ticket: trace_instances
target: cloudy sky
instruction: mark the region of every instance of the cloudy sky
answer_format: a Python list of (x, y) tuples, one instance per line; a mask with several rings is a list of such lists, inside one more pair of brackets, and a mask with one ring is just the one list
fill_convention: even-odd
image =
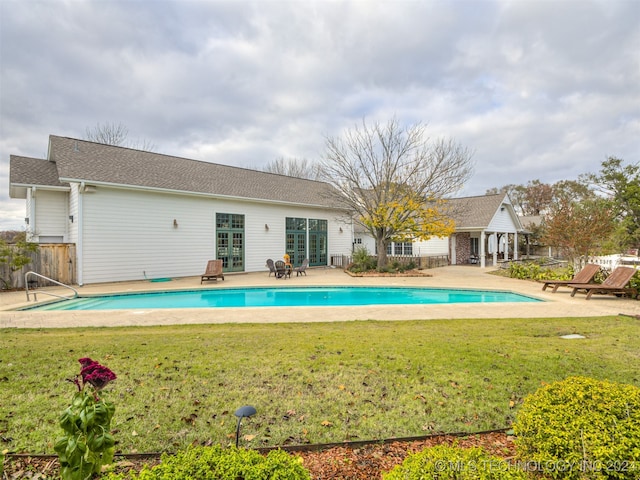
[(336, 136), (364, 120), (385, 122), (395, 116), (402, 124), (425, 123), (432, 137), (452, 137), (474, 152), (475, 173), (460, 195), (484, 194), (488, 188), (538, 179), (545, 182), (576, 178), (580, 173), (595, 172), (608, 155), (636, 163), (640, 156), (640, 0), (512, 0), (336, 1), (44, 0), (0, 0), (0, 230), (24, 228), (24, 201), (8, 199), (9, 154), (45, 158), (49, 133), (83, 139), (88, 127), (109, 123), (126, 125), (130, 140), (151, 143), (157, 152), (206, 161), (258, 169), (280, 157), (316, 160), (323, 155), (326, 136)]

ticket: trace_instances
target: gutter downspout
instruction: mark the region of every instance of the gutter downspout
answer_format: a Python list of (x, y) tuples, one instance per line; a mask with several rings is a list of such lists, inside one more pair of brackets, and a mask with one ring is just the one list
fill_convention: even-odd
[(31, 194), (28, 217), (29, 217), (29, 224), (28, 228), (29, 232), (29, 240), (32, 241), (36, 231), (36, 210), (35, 206), (36, 198), (36, 188), (34, 185), (31, 189)]
[(78, 191), (78, 210), (77, 214), (78, 218), (77, 229), (77, 234), (76, 253), (77, 257), (76, 261), (77, 277), (78, 286), (83, 286), (83, 223), (84, 218), (83, 213), (83, 191), (85, 186), (85, 182), (81, 182)]

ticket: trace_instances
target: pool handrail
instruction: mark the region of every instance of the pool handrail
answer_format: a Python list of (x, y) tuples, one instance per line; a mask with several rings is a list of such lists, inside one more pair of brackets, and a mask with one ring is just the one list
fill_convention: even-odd
[[(57, 281), (33, 271), (25, 272), (25, 292), (26, 290), (27, 301), (30, 301), (29, 290), (29, 285), (28, 276), (32, 275), (43, 279), (69, 289), (73, 291), (74, 295), (70, 297), (65, 296), (49, 292), (43, 291), (41, 293), (64, 299), (69, 299), (77, 298), (79, 295), (78, 291), (74, 288), (70, 286)], [(37, 295), (34, 291), (33, 295), (34, 297), (34, 301), (37, 301)]]

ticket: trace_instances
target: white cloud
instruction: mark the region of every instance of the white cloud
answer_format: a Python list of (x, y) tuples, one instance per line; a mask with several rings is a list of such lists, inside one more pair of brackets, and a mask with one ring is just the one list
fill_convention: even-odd
[(537, 179), (552, 182), (596, 170), (608, 154), (637, 163), (640, 144), (640, 3), (630, 0), (490, 1), (486, 0), (432, 1), (319, 1), (205, 2), (164, 0), (156, 2), (106, 2), (90, 0), (68, 2), (3, 0), (0, 4), (0, 205), (0, 230), (22, 226), (23, 203), (8, 200), (8, 155), (45, 156), (48, 134), (83, 137), (87, 128), (106, 121), (126, 124), (132, 137), (153, 143), (159, 152), (256, 169), (279, 157), (320, 158), (326, 135), (333, 136), (367, 118), (382, 121), (394, 116), (406, 124), (422, 121), (433, 136), (451, 136), (475, 151), (476, 172), (464, 193), (481, 194), (488, 188)]

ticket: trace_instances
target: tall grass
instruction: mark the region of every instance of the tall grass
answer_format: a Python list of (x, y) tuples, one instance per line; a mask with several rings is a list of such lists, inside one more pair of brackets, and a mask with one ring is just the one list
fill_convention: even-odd
[[(193, 325), (156, 327), (16, 330), (0, 330), (0, 451), (50, 453), (60, 430), (57, 424), (58, 414), (67, 406), (75, 386), (65, 380), (79, 372), (78, 358), (89, 356), (112, 369), (119, 376), (104, 392), (116, 403), (115, 426), (118, 452), (174, 451), (189, 444), (232, 444), (235, 438), (235, 410), (246, 403), (255, 406), (259, 413), (243, 422), (244, 446), (263, 446), (411, 436), (440, 432), (473, 431), (509, 427), (524, 397), (542, 385), (574, 374), (640, 385), (640, 321), (622, 317), (596, 318), (461, 320), (387, 322), (369, 321), (338, 323)], [(579, 333), (588, 338), (580, 340), (559, 339), (560, 334)]]

